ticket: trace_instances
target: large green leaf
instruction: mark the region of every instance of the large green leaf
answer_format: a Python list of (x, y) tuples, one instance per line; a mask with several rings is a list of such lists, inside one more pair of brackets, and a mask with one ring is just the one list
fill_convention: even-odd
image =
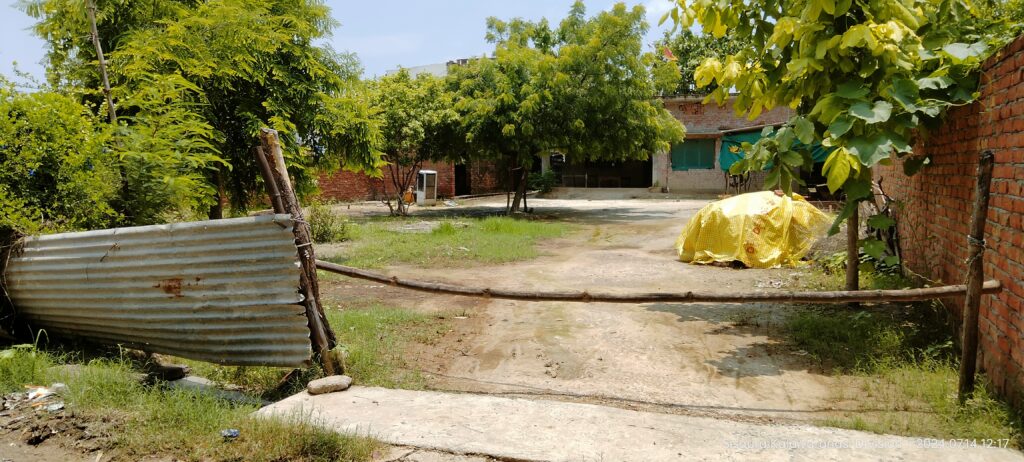
[(868, 166), (873, 166), (883, 159), (889, 157), (892, 147), (892, 142), (885, 134), (877, 134), (869, 138), (863, 136), (854, 138), (848, 142), (847, 149), (859, 158), (862, 164)]
[(840, 115), (834, 119), (832, 123), (829, 126), (828, 131), (833, 138), (837, 138), (842, 136), (847, 133), (852, 126), (854, 122), (853, 120), (846, 116)]
[(952, 43), (942, 47), (942, 51), (948, 56), (953, 59), (955, 63), (960, 63), (972, 59), (979, 59), (985, 55), (987, 51), (987, 47), (982, 41), (969, 44), (963, 43)]
[(867, 102), (860, 102), (855, 104), (850, 107), (850, 115), (861, 119), (870, 124), (881, 123), (887, 121), (891, 114), (892, 108), (892, 104), (883, 100), (878, 100), (873, 105)]
[(864, 253), (879, 261), (883, 256), (886, 250), (886, 246), (884, 242), (877, 239), (872, 238), (870, 239), (866, 239), (862, 241), (862, 246)]
[(910, 112), (915, 112), (920, 98), (918, 85), (915, 81), (908, 79), (898, 79), (893, 82), (892, 91), (892, 97), (906, 110)]
[(782, 162), (790, 166), (795, 167), (799, 167), (804, 164), (804, 160), (803, 156), (799, 153), (795, 151), (789, 150), (781, 153), (780, 155)]
[(849, 177), (851, 170), (851, 166), (847, 159), (848, 155), (843, 149), (836, 149), (827, 158), (823, 166), (823, 172), (826, 176), (827, 184), (830, 192), (834, 193), (839, 190)]
[(814, 124), (804, 117), (798, 117), (794, 126), (794, 130), (798, 139), (799, 139), (801, 143), (809, 145), (813, 143), (814, 139)]
[(893, 219), (887, 215), (881, 214), (873, 215), (867, 219), (867, 225), (873, 229), (882, 230), (890, 229), (897, 222)]
[(918, 79), (917, 84), (920, 89), (944, 89), (955, 83), (955, 80), (947, 76), (939, 76), (937, 77), (929, 77)]
[(836, 4), (834, 0), (816, 0), (820, 8), (824, 11), (830, 15), (835, 15)]
[(839, 85), (836, 90), (836, 95), (844, 98), (856, 100), (862, 100), (867, 96), (869, 91), (865, 87), (865, 83), (860, 81), (848, 81)]

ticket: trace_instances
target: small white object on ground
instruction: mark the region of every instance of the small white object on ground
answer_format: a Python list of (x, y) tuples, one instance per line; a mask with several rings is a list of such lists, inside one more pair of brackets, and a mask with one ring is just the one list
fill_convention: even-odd
[(346, 390), (352, 385), (352, 378), (346, 375), (341, 375), (339, 376), (330, 376), (314, 380), (308, 383), (307, 390), (310, 395), (316, 395)]

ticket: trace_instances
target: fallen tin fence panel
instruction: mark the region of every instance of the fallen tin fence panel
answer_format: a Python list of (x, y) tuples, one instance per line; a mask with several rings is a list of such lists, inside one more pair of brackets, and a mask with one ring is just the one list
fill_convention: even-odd
[(311, 363), (310, 331), (299, 289), (299, 266), (290, 215), (277, 215), (113, 229), (38, 236), (25, 239), (23, 247), (10, 256), (4, 282), (18, 319), (51, 335), (71, 336), (227, 365), (301, 366)]

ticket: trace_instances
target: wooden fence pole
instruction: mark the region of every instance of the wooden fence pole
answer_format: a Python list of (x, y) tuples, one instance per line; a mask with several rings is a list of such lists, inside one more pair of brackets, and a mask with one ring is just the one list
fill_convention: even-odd
[(320, 302), (315, 255), (312, 242), (309, 225), (304, 219), (302, 210), (290, 182), (277, 133), (274, 129), (262, 128), (260, 134), (261, 147), (255, 152), (262, 157), (260, 165), (263, 172), (263, 164), (267, 163), (270, 178), (264, 178), (273, 202), (275, 190), (269, 185), (275, 186), (281, 208), (293, 217), (295, 240), (301, 265), (300, 286), (305, 298), (306, 315), (308, 319), (311, 340), (314, 352), (327, 374), (331, 375), (342, 372), (330, 352), (336, 344), (335, 336), (329, 325)]
[(854, 208), (852, 213), (847, 220), (847, 261), (845, 291), (855, 291), (859, 289), (859, 204), (854, 200)]
[[(513, 290), (465, 286), (401, 278), (323, 261), (316, 261), (317, 267), (322, 270), (356, 278), (378, 282), (406, 289), (481, 298), (538, 301), (621, 303), (633, 304), (644, 303), (833, 303), (866, 302), (873, 303), (919, 301), (966, 295), (966, 286), (958, 285), (910, 289), (806, 292), (768, 291), (737, 293), (696, 292), (692, 291), (652, 293), (605, 293), (586, 291), (535, 291)], [(985, 281), (980, 289), (982, 293), (998, 293), (1003, 288), (998, 280)]]
[(283, 214), (288, 213), (283, 204), (280, 192), (274, 179), (273, 171), (270, 166), (268, 159), (273, 157), (267, 155), (263, 150), (262, 145), (255, 147), (255, 154), (268, 195), (269, 195), (272, 207), (275, 213)]
[(968, 270), (966, 283), (967, 289), (963, 313), (962, 351), (959, 375), (959, 389), (958, 396), (960, 403), (964, 403), (973, 393), (975, 386), (976, 365), (979, 329), (978, 324), (982, 282), (984, 277), (983, 258), (985, 247), (984, 233), (986, 224), (994, 157), (992, 150), (987, 150), (982, 153), (977, 170), (977, 184), (968, 238)]

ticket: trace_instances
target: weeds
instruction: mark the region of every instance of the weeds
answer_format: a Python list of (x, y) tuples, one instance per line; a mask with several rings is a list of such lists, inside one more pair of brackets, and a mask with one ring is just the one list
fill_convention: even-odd
[[(853, 402), (853, 410), (839, 412), (820, 423), (824, 425), (883, 433), (939, 438), (1008, 439), (1013, 447), (1024, 447), (1021, 419), (1004, 403), (995, 398), (987, 387), (981, 385), (972, 399), (961, 407), (957, 400), (958, 363), (953, 341), (954, 328), (947, 309), (939, 302), (904, 305), (888, 305), (857, 310), (833, 307), (820, 307), (800, 311), (787, 318), (785, 332), (796, 347), (806, 352), (823, 368), (838, 374), (852, 374), (856, 379), (857, 389), (837, 391), (836, 401)], [(867, 289), (900, 288), (912, 286), (911, 282), (894, 274), (862, 272), (862, 286)], [(841, 271), (831, 275), (821, 272), (808, 279), (810, 286), (821, 289), (835, 289), (843, 286)]]
[(356, 267), (377, 268), (398, 263), (409, 263), (425, 267), (463, 265), (478, 263), (502, 263), (529, 259), (537, 256), (536, 243), (539, 239), (559, 237), (567, 233), (568, 225), (557, 223), (547, 223), (502, 217), (490, 217), (482, 219), (470, 219), (463, 222), (443, 221), (427, 233), (400, 232), (394, 229), (393, 221), (373, 222), (350, 226), (353, 245), (345, 254), (328, 260)]
[(384, 307), (376, 304), (340, 311), (334, 310), (328, 311), (329, 322), (336, 332), (339, 342), (346, 350), (346, 370), (358, 384), (391, 388), (424, 389), (426, 380), (417, 372), (409, 370), (406, 361), (406, 350), (409, 343), (430, 343), (449, 329), (447, 322), (436, 316), (431, 316), (402, 309)]
[[(64, 382), (69, 390), (62, 396), (69, 410), (81, 418), (117, 422), (109, 444), (123, 458), (136, 460), (146, 456), (172, 454), (185, 460), (310, 461), (367, 461), (379, 443), (365, 438), (341, 435), (297, 420), (263, 419), (251, 417), (257, 406), (227, 402), (207, 394), (141, 384), (129, 361), (123, 358), (96, 359), (76, 368), (53, 368), (79, 355), (75, 353), (52, 353), (28, 347), (19, 347), (0, 351), (0, 392), (22, 391), (24, 385)], [(226, 428), (240, 429), (240, 437), (226, 442), (219, 433)]]

